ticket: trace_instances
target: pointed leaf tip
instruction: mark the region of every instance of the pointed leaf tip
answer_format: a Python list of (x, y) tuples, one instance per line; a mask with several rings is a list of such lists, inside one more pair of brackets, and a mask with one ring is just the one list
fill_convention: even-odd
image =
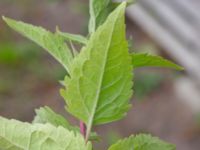
[(162, 67), (174, 69), (181, 71), (185, 69), (181, 66), (176, 64), (171, 61), (164, 58), (160, 56), (155, 55), (151, 55), (147, 53), (133, 53), (131, 54), (132, 58), (132, 63), (134, 68), (143, 67)]
[(25, 37), (26, 37), (34, 42), (43, 48), (51, 54), (57, 61), (61, 63), (66, 70), (70, 73), (70, 68), (71, 62), (73, 58), (72, 54), (70, 50), (62, 37), (56, 34), (50, 32), (43, 28), (39, 26), (35, 26), (21, 21), (17, 21), (13, 19), (7, 18), (3, 16), (3, 20), (7, 23), (8, 26)]

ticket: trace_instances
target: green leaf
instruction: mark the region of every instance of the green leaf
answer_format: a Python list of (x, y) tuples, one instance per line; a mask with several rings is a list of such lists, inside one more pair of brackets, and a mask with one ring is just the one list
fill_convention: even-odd
[(85, 45), (87, 42), (88, 41), (87, 38), (83, 37), (85, 36), (73, 34), (62, 32), (57, 28), (56, 32), (57, 30), (57, 34), (58, 34), (64, 38), (68, 41), (71, 41), (83, 44)]
[(180, 66), (170, 61), (159, 56), (152, 55), (145, 53), (133, 53), (132, 55), (131, 53), (133, 66), (134, 68), (143, 67), (165, 67), (179, 70), (183, 70), (183, 67)]
[[(72, 131), (81, 133), (80, 132), (80, 131), (79, 127), (74, 126), (70, 125), (68, 121), (62, 116), (56, 113), (50, 108), (46, 106), (44, 107), (42, 107), (39, 109), (34, 110), (36, 111), (36, 115), (33, 121), (33, 123), (39, 123), (43, 124), (50, 123), (50, 124), (55, 126), (56, 127), (63, 126), (61, 127), (67, 128), (65, 129)], [(89, 140), (99, 140), (100, 137), (96, 134), (98, 133), (92, 132), (90, 136)]]
[(40, 123), (44, 124), (49, 123), (57, 127), (60, 126), (61, 126), (69, 130), (71, 130), (78, 131), (79, 129), (74, 127), (70, 125), (68, 121), (62, 116), (56, 113), (50, 108), (46, 106), (44, 107), (42, 107), (39, 109), (34, 110), (36, 111), (36, 115), (33, 121), (33, 123)]
[[(90, 14), (89, 29), (89, 33), (94, 33), (97, 28), (104, 23), (107, 18), (111, 12), (121, 4), (121, 2), (114, 2), (111, 0), (90, 0)], [(134, 0), (127, 0), (127, 5), (130, 5), (134, 3), (136, 1)]]
[(149, 136), (151, 135), (139, 134), (141, 135), (131, 136), (123, 140), (118, 141), (117, 143), (111, 146), (108, 150), (140, 150), (176, 150), (176, 147), (174, 145), (166, 143), (167, 142), (162, 141), (155, 137)]
[(84, 139), (81, 135), (77, 133), (71, 132), (60, 126), (58, 127), (53, 126), (49, 124), (34, 124), (32, 125), (28, 123), (24, 123), (14, 120), (8, 120), (4, 118), (0, 117), (0, 149), (7, 150), (40, 150), (67, 150), (91, 150), (91, 143), (87, 142), (89, 143), (86, 145)]
[(101, 139), (101, 137), (95, 132), (91, 132), (90, 134), (89, 141), (95, 141), (99, 142)]
[(95, 32), (96, 28), (97, 28), (96, 25), (97, 18), (100, 14), (102, 11), (103, 10), (105, 11), (107, 6), (108, 6), (111, 0), (90, 0), (90, 14), (89, 29), (89, 33), (91, 33)]
[(125, 26), (124, 22), (125, 20), (124, 15), (125, 11), (126, 3), (122, 3), (108, 18), (106, 22), (92, 35), (86, 47), (84, 47), (80, 54), (74, 59), (72, 66), (72, 73), (70, 78), (66, 78), (66, 90), (61, 90), (61, 94), (65, 99), (67, 103), (67, 109), (70, 113), (86, 123), (88, 131), (90, 130), (92, 125), (102, 124), (118, 120), (124, 117), (130, 107), (129, 100), (132, 94), (132, 85), (133, 87), (132, 78), (133, 79), (131, 58), (128, 52), (128, 44), (125, 37)]
[(90, 0), (90, 14), (89, 29), (89, 33), (94, 33), (97, 28), (102, 24), (103, 24), (108, 16), (119, 4), (120, 3), (113, 3), (112, 0)]
[(73, 58), (71, 53), (68, 47), (65, 43), (63, 37), (59, 36), (58, 34), (54, 34), (46, 30), (41, 27), (37, 27), (29, 24), (24, 23), (20, 21), (15, 21), (15, 20), (4, 17), (3, 18), (3, 19), (10, 27), (24, 36), (28, 38), (36, 43), (45, 49), (55, 58), (63, 65), (68, 72), (69, 74), (70, 72), (70, 68), (71, 62)]

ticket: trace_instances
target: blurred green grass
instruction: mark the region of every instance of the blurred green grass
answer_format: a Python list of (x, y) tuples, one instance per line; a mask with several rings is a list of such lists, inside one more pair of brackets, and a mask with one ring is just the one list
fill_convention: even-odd
[(34, 44), (30, 42), (26, 43), (26, 42), (15, 43), (6, 41), (8, 42), (0, 43), (0, 76), (0, 93), (7, 93), (10, 91), (12, 91), (12, 87), (19, 81), (23, 82), (23, 78), (27, 78), (32, 76), (39, 81), (48, 82), (55, 82), (64, 78), (65, 73), (66, 73), (64, 69), (57, 63), (46, 53), (40, 48)]
[(136, 99), (141, 100), (150, 94), (154, 91), (155, 91), (160, 87), (162, 82), (164, 81), (164, 77), (163, 75), (158, 73), (159, 72), (148, 72), (144, 71), (146, 72), (139, 72), (135, 75), (134, 86), (134, 92)]

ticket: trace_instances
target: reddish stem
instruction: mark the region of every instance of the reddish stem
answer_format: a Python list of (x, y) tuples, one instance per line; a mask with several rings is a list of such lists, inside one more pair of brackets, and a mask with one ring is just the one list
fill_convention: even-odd
[(85, 139), (86, 135), (86, 126), (81, 120), (80, 122), (80, 131), (81, 133), (84, 137)]

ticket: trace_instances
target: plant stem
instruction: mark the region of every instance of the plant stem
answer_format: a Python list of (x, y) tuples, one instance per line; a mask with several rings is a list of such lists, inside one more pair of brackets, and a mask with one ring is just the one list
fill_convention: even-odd
[(91, 118), (93, 118), (92, 116), (87, 125), (86, 135), (86, 139), (85, 137), (86, 141), (88, 141), (90, 134), (90, 133), (92, 129), (92, 125), (93, 119)]
[(89, 130), (87, 130), (85, 139), (86, 141), (86, 143), (89, 139), (89, 137), (91, 130), (90, 128)]
[(86, 124), (85, 126), (84, 122), (80, 121), (80, 130), (81, 134), (85, 137), (83, 138), (86, 138)]

